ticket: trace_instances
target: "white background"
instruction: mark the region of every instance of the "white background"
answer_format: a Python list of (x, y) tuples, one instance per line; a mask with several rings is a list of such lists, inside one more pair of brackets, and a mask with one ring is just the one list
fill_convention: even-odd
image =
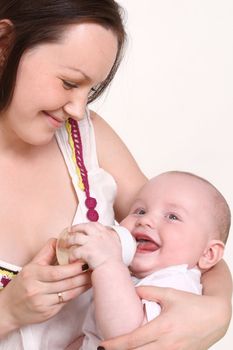
[[(208, 179), (223, 193), (233, 212), (233, 149), (232, 145), (233, 89), (233, 0), (118, 0), (126, 10), (126, 23), (128, 35), (128, 43), (124, 61), (111, 87), (105, 96), (92, 107), (108, 121), (125, 142), (147, 176), (151, 177), (166, 170), (184, 170), (193, 172)], [(227, 335), (210, 349), (214, 350), (226, 350), (232, 348), (233, 336), (233, 321)], [(225, 259), (233, 272), (233, 228), (226, 246)], [(119, 169), (122, 173), (128, 169)]]

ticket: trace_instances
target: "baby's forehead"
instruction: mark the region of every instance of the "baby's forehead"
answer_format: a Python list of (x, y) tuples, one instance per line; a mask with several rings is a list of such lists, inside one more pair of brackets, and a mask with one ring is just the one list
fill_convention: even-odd
[(162, 200), (176, 204), (185, 204), (187, 202), (186, 199), (190, 199), (194, 202), (198, 202), (200, 201), (204, 202), (209, 205), (217, 200), (218, 196), (216, 191), (212, 185), (203, 179), (192, 175), (180, 173), (172, 173), (164, 173), (150, 179), (138, 193), (137, 199), (145, 200)]
[(204, 189), (208, 192), (212, 192), (212, 185), (203, 179), (191, 174), (171, 172), (166, 172), (168, 173), (163, 173), (150, 179), (144, 186), (141, 190), (142, 194), (145, 191), (154, 189), (158, 190), (164, 187), (171, 187), (175, 189), (176, 187), (181, 188), (183, 188), (183, 190), (187, 190), (194, 187), (198, 190), (198, 189), (202, 190)]

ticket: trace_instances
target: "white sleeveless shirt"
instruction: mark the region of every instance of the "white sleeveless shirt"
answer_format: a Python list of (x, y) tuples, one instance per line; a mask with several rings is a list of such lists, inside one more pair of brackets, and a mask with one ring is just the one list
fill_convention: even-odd
[[(7, 337), (0, 341), (0, 350), (63, 350), (81, 334), (82, 324), (88, 307), (90, 302), (90, 292), (88, 291), (77, 298), (69, 302), (59, 313), (49, 320), (43, 323), (26, 326), (9, 334)], [(112, 176), (101, 168), (99, 166), (97, 158), (95, 138), (93, 126), (88, 112), (83, 120), (79, 122), (79, 127), (82, 141), (84, 162), (87, 169), (90, 189), (90, 195), (97, 199), (97, 210), (99, 214), (99, 222), (105, 225), (113, 225), (114, 221), (113, 203), (116, 195), (116, 183)], [(57, 131), (56, 136), (57, 141), (62, 153), (74, 186), (79, 202), (77, 210), (72, 223), (75, 224), (88, 221), (86, 215), (87, 209), (85, 205), (85, 193), (78, 187), (78, 179), (72, 158), (72, 154), (70, 146), (68, 142), (68, 135), (64, 125), (62, 128)], [(20, 271), (21, 267), (13, 266), (0, 260), (0, 266), (7, 269), (12, 268), (16, 271)]]

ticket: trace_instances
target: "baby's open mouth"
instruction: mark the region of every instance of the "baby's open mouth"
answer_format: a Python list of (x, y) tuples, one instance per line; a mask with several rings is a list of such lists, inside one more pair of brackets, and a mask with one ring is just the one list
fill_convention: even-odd
[(160, 245), (153, 240), (153, 239), (146, 235), (144, 234), (138, 233), (133, 237), (135, 237), (137, 244), (137, 253), (144, 253), (153, 252), (159, 249), (160, 247)]

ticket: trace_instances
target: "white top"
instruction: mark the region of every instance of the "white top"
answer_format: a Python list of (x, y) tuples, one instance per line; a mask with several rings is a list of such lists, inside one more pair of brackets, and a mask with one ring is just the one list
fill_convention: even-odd
[[(68, 303), (58, 314), (48, 321), (38, 324), (27, 326), (15, 331), (9, 335), (5, 339), (0, 341), (0, 350), (63, 350), (81, 334), (82, 325), (90, 300), (90, 292), (87, 292)], [(113, 225), (114, 221), (113, 203), (116, 195), (116, 183), (112, 176), (99, 167), (96, 152), (96, 147), (93, 127), (88, 111), (86, 118), (79, 122), (79, 126), (82, 140), (83, 154), (85, 165), (88, 171), (88, 175), (90, 188), (90, 194), (97, 199), (97, 210), (99, 214), (99, 222), (105, 225)], [(72, 159), (72, 155), (70, 147), (68, 143), (68, 135), (64, 126), (56, 132), (56, 136), (58, 143), (63, 155), (77, 195), (79, 203), (73, 222), (75, 224), (88, 221), (86, 217), (85, 194), (78, 186), (78, 179)], [(1, 266), (7, 268), (7, 263), (1, 261)], [(14, 266), (15, 269), (19, 271), (20, 267)]]
[[(188, 269), (188, 265), (184, 264), (185, 265), (180, 265), (172, 266), (162, 269), (153, 273), (142, 279), (138, 279), (134, 277), (132, 277), (133, 282), (135, 286), (148, 286), (169, 287), (198, 294), (202, 294), (202, 286), (200, 282), (201, 272), (196, 268)], [(81, 350), (91, 350), (96, 349), (102, 340), (96, 327), (94, 315), (94, 303), (92, 302), (90, 306), (84, 323), (83, 330), (85, 336)], [(145, 315), (148, 322), (150, 321), (159, 315), (161, 310), (160, 306), (156, 302), (152, 302), (147, 300), (142, 300), (142, 302), (145, 306)]]

